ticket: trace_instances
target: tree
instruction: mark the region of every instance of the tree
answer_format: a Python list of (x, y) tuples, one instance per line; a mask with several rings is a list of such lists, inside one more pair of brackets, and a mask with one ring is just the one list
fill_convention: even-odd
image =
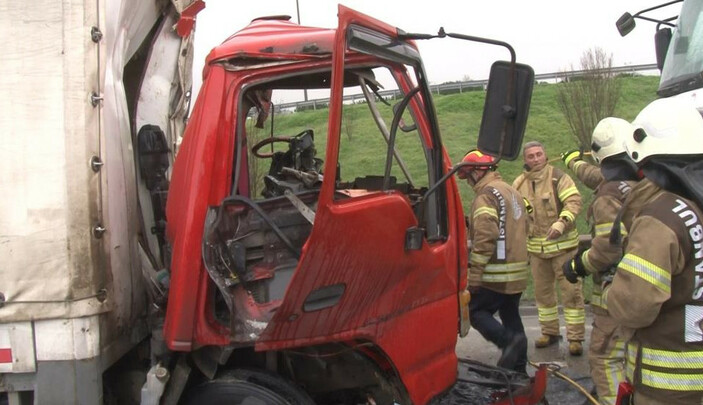
[(620, 95), (620, 84), (616, 79), (612, 67), (612, 54), (608, 55), (605, 51), (598, 47), (585, 51), (580, 59), (581, 69), (564, 75), (563, 81), (557, 88), (557, 102), (568, 123), (574, 137), (582, 150), (590, 150), (591, 138), (592, 131), (601, 119), (613, 115)]

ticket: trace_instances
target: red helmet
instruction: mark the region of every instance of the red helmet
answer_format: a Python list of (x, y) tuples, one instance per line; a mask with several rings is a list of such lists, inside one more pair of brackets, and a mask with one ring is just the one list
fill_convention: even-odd
[(469, 171), (476, 170), (489, 170), (496, 166), (494, 158), (491, 156), (483, 153), (478, 150), (471, 150), (466, 154), (462, 160), (462, 163), (468, 162), (475, 163), (485, 163), (485, 165), (475, 166), (466, 166), (459, 169), (458, 174), (459, 178), (463, 179), (467, 177)]

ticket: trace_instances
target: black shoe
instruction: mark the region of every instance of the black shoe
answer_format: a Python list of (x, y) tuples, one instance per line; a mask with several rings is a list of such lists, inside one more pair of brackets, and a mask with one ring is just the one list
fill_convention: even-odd
[(503, 348), (501, 356), (497, 363), (497, 366), (508, 369), (514, 369), (521, 354), (525, 353), (527, 348), (527, 339), (525, 335), (521, 333), (513, 335), (509, 343)]

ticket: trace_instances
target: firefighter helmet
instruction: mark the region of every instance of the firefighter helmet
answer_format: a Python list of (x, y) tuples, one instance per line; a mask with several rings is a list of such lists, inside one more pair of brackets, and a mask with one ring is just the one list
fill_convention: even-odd
[(475, 170), (490, 170), (496, 166), (494, 158), (491, 156), (483, 153), (475, 149), (470, 151), (466, 154), (462, 160), (462, 163), (470, 162), (471, 163), (483, 163), (486, 165), (470, 166), (465, 166), (459, 169), (458, 175), (460, 179), (465, 179), (470, 171)]
[(599, 163), (606, 158), (626, 152), (624, 142), (626, 137), (631, 137), (634, 131), (634, 126), (624, 119), (613, 117), (608, 117), (601, 120), (596, 126), (593, 132), (591, 148), (593, 158)]
[(703, 118), (695, 106), (688, 101), (677, 98), (666, 98), (653, 101), (640, 112), (633, 122), (635, 129), (632, 135), (626, 138), (625, 145), (627, 151), (632, 160), (638, 163), (651, 156), (658, 155), (694, 155), (703, 154)]

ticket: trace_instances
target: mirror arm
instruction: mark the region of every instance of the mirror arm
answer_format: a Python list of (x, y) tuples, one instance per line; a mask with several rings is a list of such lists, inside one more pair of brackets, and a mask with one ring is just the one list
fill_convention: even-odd
[(675, 24), (668, 22), (674, 20), (679, 17), (670, 17), (666, 19), (662, 20), (660, 20), (636, 14), (632, 17), (652, 22), (657, 23), (658, 27), (660, 25), (665, 25), (674, 28), (677, 26)]
[[(453, 38), (483, 43), (500, 46), (507, 48), (510, 53), (511, 57), (511, 62), (513, 65), (516, 61), (516, 55), (514, 50), (512, 46), (506, 42), (502, 41), (485, 38), (455, 33), (446, 33), (446, 36)], [(439, 31), (443, 33), (443, 30)]]
[[(408, 33), (398, 29), (398, 35), (400, 39), (413, 39), (417, 40), (449, 37), (451, 38), (500, 46), (504, 47), (510, 52), (510, 63), (511, 69), (507, 88), (506, 101), (503, 107), (503, 115), (506, 118), (501, 133), (501, 139), (499, 153), (496, 159), (496, 163), (500, 162), (503, 151), (504, 142), (508, 126), (508, 122), (514, 118), (516, 113), (515, 102), (513, 95), (515, 84), (515, 74), (516, 54), (514, 48), (506, 42), (492, 39), (455, 33), (446, 33), (444, 27), (440, 27), (438, 34), (434, 35), (430, 34)], [(672, 3), (678, 2), (684, 0), (673, 0)]]
[[(485, 163), (475, 162), (461, 162), (452, 167), (446, 174), (431, 187), (428, 189), (422, 197), (423, 201), (427, 199), (437, 188), (449, 178), (457, 172), (460, 168), (467, 167), (477, 167), (485, 165)], [(495, 160), (494, 163), (495, 164), (499, 160)]]
[[(422, 225), (424, 218), (424, 202), (428, 199), (430, 195), (438, 189), (440, 185), (444, 183), (460, 169), (467, 166), (472, 167), (476, 167), (484, 165), (484, 163), (474, 162), (461, 162), (452, 167), (446, 174), (431, 187), (427, 190), (423, 196), (418, 199), (417, 203), (420, 205), (418, 219), (418, 223)], [(498, 160), (494, 161), (497, 163)]]
[[(645, 9), (640, 11), (633, 15), (633, 18), (644, 18), (640, 16), (642, 15), (641, 14), (658, 9), (677, 3), (684, 1), (682, 0), (672, 0), (672, 1), (662, 4)], [(651, 21), (655, 21), (656, 23), (656, 20), (649, 20)]]
[[(515, 63), (516, 59), (515, 52), (511, 45), (502, 41), (479, 37), (455, 33), (445, 33), (444, 27), (440, 27), (438, 34), (434, 35), (431, 34), (407, 33), (400, 29), (397, 30), (399, 39), (404, 39), (423, 40), (437, 38), (443, 38), (447, 37), (495, 45), (506, 47), (509, 51), (511, 55), (511, 62)], [(674, 0), (678, 2), (683, 0)]]
[(679, 17), (677, 16), (673, 17), (670, 17), (658, 22), (656, 28), (656, 30), (659, 30), (661, 25), (666, 25), (671, 27), (675, 27), (676, 26), (667, 22), (672, 21), (673, 21), (677, 19)]

